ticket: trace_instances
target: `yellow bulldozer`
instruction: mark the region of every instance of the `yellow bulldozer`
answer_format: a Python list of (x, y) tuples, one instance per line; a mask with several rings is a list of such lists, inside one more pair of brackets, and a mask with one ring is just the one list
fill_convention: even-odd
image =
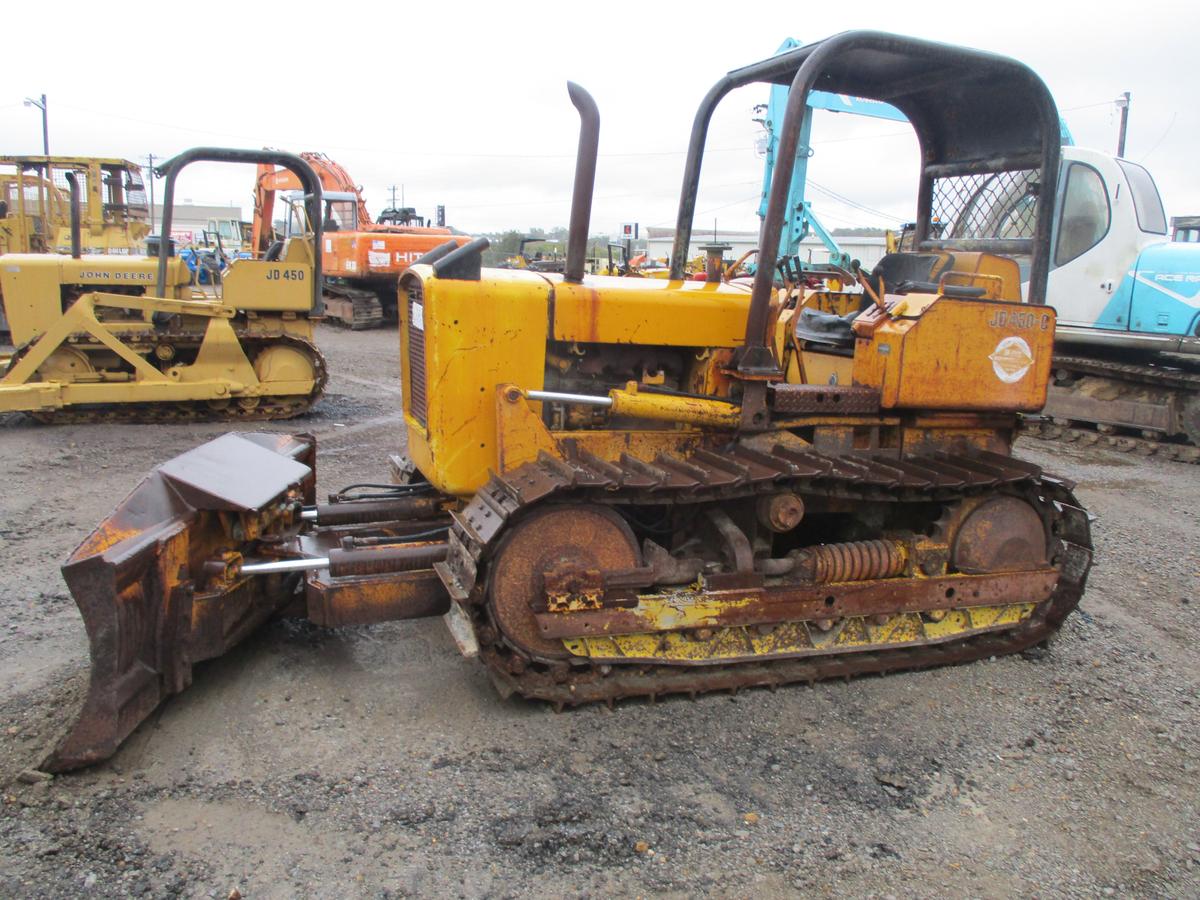
[[(199, 147), (171, 159), (158, 170), (166, 179), (163, 221), (157, 257), (83, 253), (80, 177), (69, 171), (70, 255), (15, 253), (0, 256), (0, 281), (15, 351), (0, 357), (0, 412), (23, 411), (42, 421), (174, 421), (198, 419), (255, 420), (292, 417), (309, 409), (323, 391), (326, 364), (314, 341), (312, 315), (321, 311), (321, 260), (314, 250), (321, 238), (321, 183), (305, 161), (288, 153)], [(182, 260), (171, 256), (169, 236), (176, 179), (182, 168), (200, 161), (256, 164), (267, 160), (293, 169), (305, 185), (311, 231), (288, 240), (276, 258), (234, 260), (214, 295), (192, 290), (190, 272)]]
[[(65, 253), (70, 252), (72, 228), (67, 184), (73, 179), (82, 198), (79, 235), (83, 253), (126, 255), (139, 252), (149, 229), (148, 206), (140, 169), (134, 162), (115, 158), (57, 156), (0, 156), (0, 253)], [(0, 291), (0, 335), (10, 332)]]
[[(599, 112), (586, 90), (568, 86), (581, 123), (565, 271), (559, 274), (482, 268), (486, 240), (442, 247), (411, 267), (401, 280), (401, 365), (406, 454), (393, 456), (391, 486), (348, 489), (317, 502), (314, 439), (303, 435), (230, 434), (161, 465), (79, 546), (62, 570), (89, 630), (93, 670), (86, 705), (74, 727), (44, 764), (57, 771), (105, 758), (162, 699), (189, 686), (195, 663), (223, 653), (268, 617), (287, 613), (330, 627), (441, 614), (464, 655), (482, 660), (500, 691), (563, 706), (923, 668), (1019, 651), (1051, 636), (1080, 600), (1092, 559), (1088, 520), (1068, 484), (1011, 455), (1018, 412), (1038, 409), (1045, 399), (1056, 315), (1043, 304), (1058, 165), (1058, 118), (1049, 93), (1033, 71), (1006, 57), (876, 32), (848, 32), (728, 73), (709, 91), (696, 115), (683, 180), (670, 279), (585, 276), (584, 264), (599, 137)], [(781, 154), (795, 154), (812, 87), (888, 101), (906, 112), (922, 145), (915, 250), (888, 256), (873, 271), (842, 271), (846, 291), (813, 290), (764, 261), (752, 279), (726, 279), (718, 263), (706, 282), (683, 278), (708, 123), (722, 96), (755, 82), (791, 84)], [(1002, 172), (1032, 173), (1036, 227), (1028, 240), (976, 240), (928, 233), (932, 215), (970, 195), (971, 184)], [(792, 166), (776, 167), (758, 259), (776, 260)], [(1029, 262), (1029, 303), (1021, 302), (1018, 257)]]
[(0, 156), (0, 254), (14, 252), (69, 252), (71, 244), (70, 210), (67, 195), (69, 174), (75, 179), (81, 196), (81, 238), (83, 253), (131, 254), (138, 251), (149, 232), (149, 208), (139, 165), (131, 161), (115, 158), (56, 156)]

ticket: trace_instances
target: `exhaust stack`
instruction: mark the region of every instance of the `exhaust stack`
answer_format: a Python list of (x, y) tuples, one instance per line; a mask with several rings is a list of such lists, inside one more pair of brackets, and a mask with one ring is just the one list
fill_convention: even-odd
[(75, 259), (81, 258), (81, 222), (79, 188), (77, 174), (72, 171), (68, 171), (65, 176), (69, 186), (70, 222), (70, 238), (71, 256)]
[(586, 250), (597, 161), (600, 119), (598, 108), (593, 98), (586, 90), (576, 83), (568, 82), (568, 90), (571, 101), (580, 114), (580, 130), (574, 181), (568, 240), (567, 260), (564, 272), (564, 280), (572, 283), (582, 283), (585, 268)]

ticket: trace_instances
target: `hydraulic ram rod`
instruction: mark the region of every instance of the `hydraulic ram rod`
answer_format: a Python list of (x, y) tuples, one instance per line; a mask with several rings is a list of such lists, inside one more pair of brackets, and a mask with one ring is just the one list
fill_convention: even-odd
[(305, 571), (327, 568), (330, 564), (329, 557), (315, 557), (317, 558), (290, 559), (256, 563), (244, 563), (239, 570), (240, 574), (249, 575), (261, 575)]
[(613, 399), (609, 396), (602, 396), (534, 390), (525, 390), (524, 395), (531, 400), (545, 402), (557, 402), (581, 405), (588, 405), (607, 408), (613, 406)]
[(241, 575), (263, 575), (328, 569), (333, 576), (378, 574), (429, 568), (446, 557), (448, 544), (444, 542), (437, 543), (403, 544), (356, 550), (331, 550), (328, 556), (243, 563), (236, 572)]

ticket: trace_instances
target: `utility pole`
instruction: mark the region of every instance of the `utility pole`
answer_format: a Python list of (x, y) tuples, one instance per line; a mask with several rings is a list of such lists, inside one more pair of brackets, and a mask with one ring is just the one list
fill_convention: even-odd
[(1130, 92), (1126, 91), (1114, 101), (1121, 112), (1117, 151), (1116, 155), (1123, 158), (1125, 153), (1127, 127), (1129, 110), (1131, 100), (1131, 96)]
[(154, 174), (154, 154), (150, 153), (147, 155), (148, 165), (149, 199), (150, 201), (150, 227), (152, 233), (155, 228)]
[(23, 105), (28, 106), (36, 107), (41, 110), (42, 118), (43, 144), (43, 155), (49, 156), (48, 129), (47, 94), (40, 94), (40, 101), (26, 97)]
[(396, 196), (397, 186), (393, 185), (389, 188), (391, 195), (391, 206), (394, 210), (396, 207)]

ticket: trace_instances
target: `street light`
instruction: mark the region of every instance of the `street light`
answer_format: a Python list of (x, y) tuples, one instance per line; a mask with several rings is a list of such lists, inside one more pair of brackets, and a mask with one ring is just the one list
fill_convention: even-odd
[(41, 94), (39, 100), (26, 97), (23, 104), (28, 107), (36, 107), (41, 110), (42, 116), (43, 144), (44, 155), (49, 157), (48, 132), (47, 103), (47, 95)]
[(1116, 106), (1120, 111), (1120, 120), (1117, 155), (1119, 157), (1124, 157), (1125, 153), (1126, 136), (1131, 98), (1130, 92), (1126, 91), (1121, 94), (1114, 102)]

